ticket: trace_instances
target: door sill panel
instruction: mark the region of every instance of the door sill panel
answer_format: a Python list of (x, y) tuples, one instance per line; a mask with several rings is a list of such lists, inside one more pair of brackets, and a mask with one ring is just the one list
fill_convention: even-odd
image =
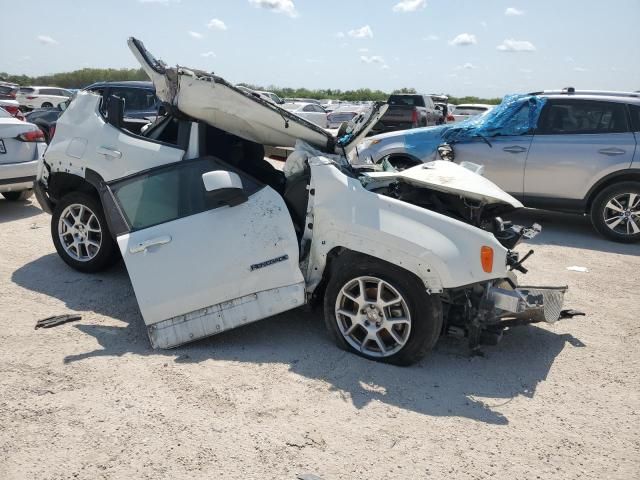
[(147, 326), (147, 331), (153, 348), (167, 349), (176, 347), (186, 343), (217, 334), (303, 305), (305, 292), (304, 281), (292, 285), (261, 291), (197, 310), (161, 321)]

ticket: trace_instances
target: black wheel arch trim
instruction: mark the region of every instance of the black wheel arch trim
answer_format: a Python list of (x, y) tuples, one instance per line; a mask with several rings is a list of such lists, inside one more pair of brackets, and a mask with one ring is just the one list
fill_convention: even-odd
[(621, 170), (609, 174), (597, 181), (590, 189), (584, 199), (585, 209), (588, 211), (591, 207), (593, 201), (600, 191), (609, 186), (615, 183), (627, 181), (640, 181), (640, 168), (631, 168), (627, 169)]

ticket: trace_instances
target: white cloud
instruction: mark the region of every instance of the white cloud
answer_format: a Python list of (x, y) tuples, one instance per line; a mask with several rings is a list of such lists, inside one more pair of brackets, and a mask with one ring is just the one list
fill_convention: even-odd
[(398, 3), (394, 5), (392, 10), (395, 12), (404, 12), (402, 13), (410, 12), (414, 12), (419, 9), (423, 9), (427, 6), (426, 0), (403, 0)]
[(249, 3), (253, 5), (258, 8), (263, 8), (271, 11), (277, 13), (282, 13), (294, 18), (298, 16), (298, 13), (294, 4), (293, 0), (249, 0)]
[(431, 41), (435, 41), (439, 40), (439, 37), (437, 35), (432, 34), (422, 38), (425, 40)]
[(390, 66), (386, 64), (383, 64), (381, 67), (382, 70), (386, 70), (390, 69)]
[(201, 53), (200, 55), (201, 57), (210, 58), (208, 57), (212, 58), (216, 57), (216, 54), (212, 51), (206, 51), (208, 52)]
[(228, 28), (225, 23), (221, 20), (216, 18), (212, 18), (208, 23), (207, 26), (209, 29), (215, 29), (224, 31), (228, 29)]
[(193, 38), (198, 39), (202, 39), (203, 37), (204, 36), (200, 33), (193, 31), (189, 31), (188, 34)]
[(530, 52), (532, 51), (536, 51), (536, 47), (532, 43), (528, 41), (523, 40), (505, 39), (502, 44), (497, 46), (496, 48), (501, 51), (517, 52), (526, 51)]
[(473, 34), (465, 33), (461, 33), (449, 42), (450, 45), (457, 46), (464, 46), (476, 44), (477, 42), (476, 36)]
[(583, 67), (575, 67), (574, 66), (573, 71), (578, 72), (586, 72), (589, 70)]
[(364, 63), (371, 64), (375, 63), (380, 64), (385, 64), (383, 57), (375, 55), (371, 56), (366, 56), (362, 55), (364, 56), (360, 56), (360, 60), (364, 62)]
[(505, 10), (504, 15), (509, 16), (520, 16), (524, 15), (525, 12), (521, 10), (517, 9), (513, 7), (509, 7)]
[(570, 63), (574, 63), (575, 61), (575, 59), (574, 58), (570, 56), (566, 56), (565, 58), (565, 62)]
[(469, 62), (468, 62), (464, 64), (456, 67), (456, 69), (460, 70), (463, 69), (469, 70), (479, 68), (473, 64)]
[(481, 21), (480, 24), (482, 27), (486, 29), (488, 26), (487, 22), (485, 21)]
[(356, 29), (354, 29), (349, 31), (348, 34), (350, 37), (362, 39), (363, 38), (371, 38), (373, 37), (373, 33), (371, 27), (368, 25), (366, 25), (360, 28)]
[(45, 35), (39, 35), (35, 38), (41, 43), (47, 45), (54, 45), (59, 43), (58, 41), (49, 36)]

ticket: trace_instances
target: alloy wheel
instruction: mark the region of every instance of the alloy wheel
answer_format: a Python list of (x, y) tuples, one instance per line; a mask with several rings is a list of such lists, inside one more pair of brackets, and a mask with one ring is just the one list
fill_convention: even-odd
[(85, 262), (92, 260), (99, 252), (102, 242), (102, 229), (99, 221), (94, 212), (85, 205), (79, 204), (71, 204), (65, 208), (59, 218), (58, 225), (58, 233), (61, 244), (67, 254), (76, 261)]
[(627, 235), (634, 235), (640, 233), (640, 195), (636, 193), (622, 193), (614, 196), (605, 204), (603, 211), (604, 223), (613, 231), (618, 234)]
[(379, 278), (367, 276), (362, 276), (351, 280), (344, 285), (338, 294), (335, 307), (335, 315), (339, 330), (345, 339), (353, 348), (371, 357), (386, 357), (395, 354), (405, 346), (409, 338), (411, 330), (411, 318), (409, 309), (406, 301), (396, 288), (389, 283)]

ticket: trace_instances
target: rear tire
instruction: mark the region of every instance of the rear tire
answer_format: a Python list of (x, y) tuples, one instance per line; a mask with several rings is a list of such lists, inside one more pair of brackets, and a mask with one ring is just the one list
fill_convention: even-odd
[(2, 194), (5, 199), (9, 201), (23, 201), (27, 199), (33, 195), (33, 190), (29, 189), (29, 190), (18, 191), (4, 192)]
[(629, 181), (611, 185), (600, 192), (593, 201), (590, 213), (594, 228), (602, 235), (612, 240), (623, 243), (632, 243), (640, 241), (640, 182)]
[(53, 104), (49, 102), (44, 102), (43, 104), (42, 102), (41, 108), (52, 108), (53, 106)]
[(100, 203), (95, 197), (83, 192), (73, 192), (63, 197), (55, 206), (51, 221), (51, 236), (56, 249), (63, 261), (76, 270), (86, 273), (93, 273), (101, 271), (113, 265), (117, 260), (117, 246), (112, 238)]
[(443, 321), (441, 300), (438, 296), (429, 295), (421, 281), (412, 274), (393, 265), (365, 255), (357, 254), (345, 254), (335, 260), (331, 267), (332, 271), (324, 296), (324, 314), (325, 324), (336, 344), (343, 349), (368, 359), (403, 366), (410, 365), (420, 360), (433, 348), (441, 333)]

